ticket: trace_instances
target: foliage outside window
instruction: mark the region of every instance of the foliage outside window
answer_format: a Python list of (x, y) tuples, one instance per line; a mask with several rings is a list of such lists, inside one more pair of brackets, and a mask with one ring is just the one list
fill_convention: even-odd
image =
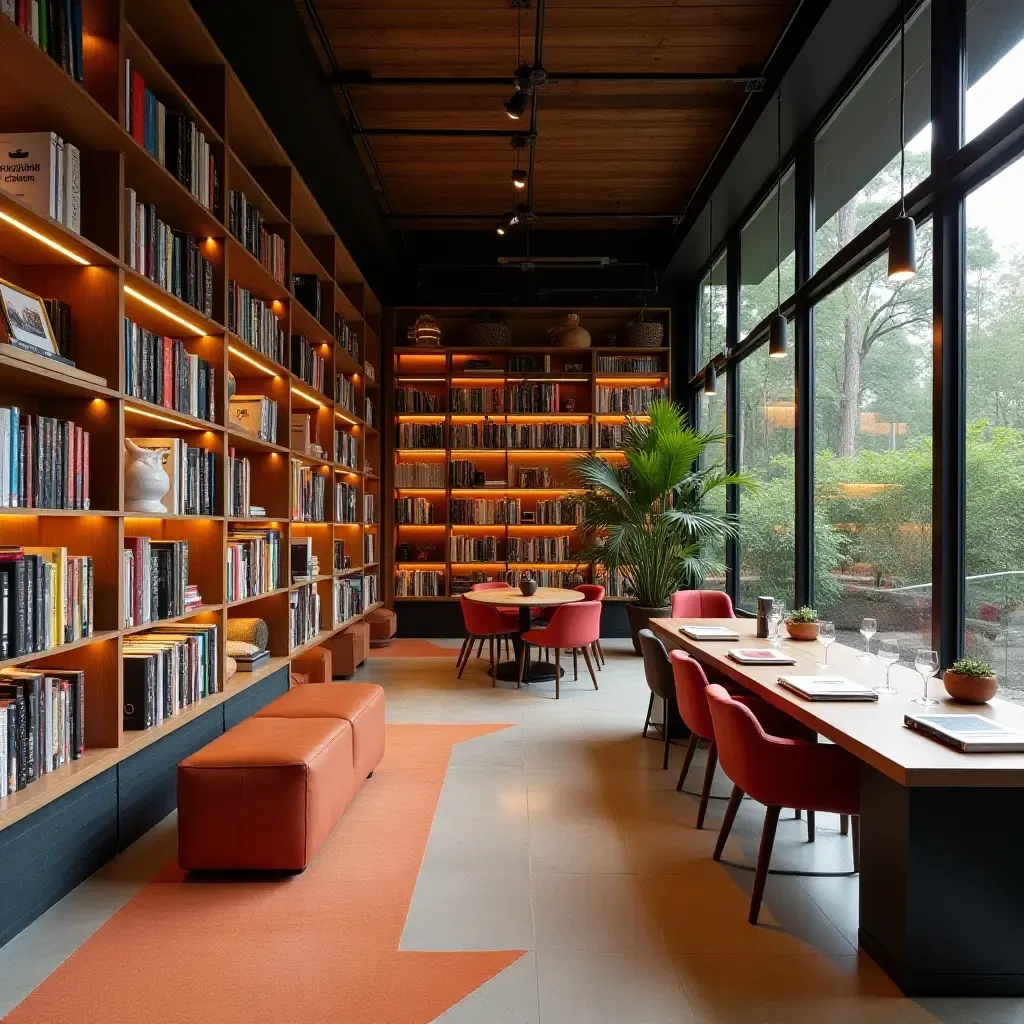
[(881, 634), (901, 639), (904, 657), (912, 661), (917, 646), (931, 647), (932, 340), (931, 224), (918, 225), (919, 274), (912, 280), (894, 285), (887, 280), (884, 256), (845, 283), (816, 307), (814, 323), (815, 359), (815, 503), (817, 509), (814, 601), (823, 618), (832, 619), (844, 640), (854, 643), (862, 617), (875, 617)]

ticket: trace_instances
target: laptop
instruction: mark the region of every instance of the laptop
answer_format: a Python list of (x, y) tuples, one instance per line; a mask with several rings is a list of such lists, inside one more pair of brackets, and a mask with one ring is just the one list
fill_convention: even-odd
[(907, 727), (965, 753), (986, 752), (1024, 752), (1024, 732), (1014, 731), (992, 720), (976, 714), (925, 714), (915, 715), (907, 714), (903, 720)]
[(780, 676), (778, 680), (783, 687), (810, 701), (878, 701), (878, 694), (873, 688), (858, 684), (843, 677), (815, 676)]

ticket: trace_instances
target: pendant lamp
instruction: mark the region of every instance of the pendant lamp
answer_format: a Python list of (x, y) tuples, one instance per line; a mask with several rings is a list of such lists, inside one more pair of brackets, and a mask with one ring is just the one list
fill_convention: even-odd
[(712, 396), (717, 394), (717, 373), (715, 365), (714, 358), (711, 358), (705, 366), (703, 392), (705, 395)]
[(901, 0), (900, 51), (900, 111), (899, 132), (900, 154), (900, 215), (894, 221), (889, 232), (888, 279), (895, 282), (908, 280), (916, 276), (917, 270), (916, 243), (916, 226), (912, 217), (907, 216), (905, 206), (905, 45), (906, 11), (905, 0)]
[(776, 199), (777, 211), (777, 310), (770, 323), (769, 342), (769, 357), (774, 358), (786, 358), (788, 349), (788, 327), (786, 319), (781, 313), (781, 188), (782, 172), (781, 149), (781, 85), (777, 93), (777, 193)]

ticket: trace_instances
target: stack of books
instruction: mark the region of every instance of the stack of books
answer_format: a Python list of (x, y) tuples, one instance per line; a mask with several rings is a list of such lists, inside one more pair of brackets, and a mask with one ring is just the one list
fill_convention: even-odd
[(84, 81), (83, 32), (82, 0), (66, 0), (59, 2), (52, 0), (0, 0), (0, 14), (5, 15), (30, 36), (37, 46), (44, 50), (65, 72), (79, 82)]
[(155, 334), (142, 328), (125, 317), (125, 371), (126, 391), (133, 397), (179, 412), (212, 421), (215, 416), (216, 370), (211, 364), (197, 355), (190, 354), (181, 340)]
[(215, 153), (194, 121), (186, 115), (170, 111), (145, 84), (144, 80), (130, 60), (125, 59), (125, 128), (138, 144), (157, 160), (207, 209), (216, 210), (220, 205), (220, 172)]
[(356, 615), (360, 614), (363, 608), (363, 590), (360, 576), (352, 576), (333, 580), (333, 593), (332, 624), (335, 628)]
[(3, 154), (4, 173), (0, 176), (0, 189), (18, 197), (30, 207), (80, 234), (82, 201), (80, 150), (53, 132), (28, 132), (0, 135), (0, 150)]
[(228, 473), (226, 507), (226, 515), (236, 517), (248, 517), (252, 515), (250, 499), (251, 493), (251, 464), (247, 457), (238, 458), (234, 448), (229, 448), (228, 459)]
[(132, 731), (150, 728), (178, 714), (185, 708), (206, 696), (218, 692), (220, 688), (217, 667), (217, 625), (211, 623), (191, 624), (167, 625), (124, 638), (123, 671), (123, 728)]
[(0, 798), (25, 788), (33, 782), (84, 754), (85, 707), (84, 674), (81, 670), (48, 668), (36, 669), (0, 669)]
[(311, 583), (292, 590), (289, 595), (289, 631), (291, 649), (300, 646), (313, 640), (320, 631), (320, 600), (316, 585)]
[(227, 601), (240, 600), (277, 590), (280, 586), (281, 534), (276, 530), (238, 530), (232, 529), (228, 536), (227, 551)]
[(356, 485), (347, 483), (343, 481), (337, 481), (335, 485), (335, 522), (354, 523), (359, 521), (357, 517), (357, 505), (358, 489)]
[(326, 478), (324, 474), (294, 458), (291, 463), (291, 486), (292, 504), (291, 517), (293, 521), (322, 522), (326, 520), (325, 496), (326, 492)]
[(189, 585), (189, 556), (188, 543), (180, 540), (154, 540), (145, 536), (124, 538), (124, 589), (125, 627), (131, 627), (183, 615), (203, 603), (196, 588)]
[(301, 378), (304, 382), (320, 392), (324, 392), (326, 359), (315, 350), (313, 344), (303, 337), (292, 335), (292, 371)]
[(283, 365), (285, 360), (286, 335), (281, 323), (275, 315), (270, 301), (259, 298), (232, 280), (228, 280), (227, 327), (254, 350)]
[(16, 407), (0, 408), (0, 507), (89, 510), (90, 434), (71, 421), (23, 413)]
[(269, 231), (264, 227), (261, 212), (258, 207), (251, 204), (242, 191), (231, 190), (229, 194), (228, 217), (228, 226), (230, 231), (279, 283), (284, 284), (285, 278), (286, 250), (284, 238), (280, 235)]
[(0, 546), (0, 660), (40, 652), (90, 636), (94, 630), (94, 565), (91, 556), (69, 556), (65, 547), (36, 547)]

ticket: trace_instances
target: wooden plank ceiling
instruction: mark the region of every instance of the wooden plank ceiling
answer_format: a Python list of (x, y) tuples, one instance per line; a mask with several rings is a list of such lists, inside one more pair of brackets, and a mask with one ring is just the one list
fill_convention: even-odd
[[(628, 220), (628, 213), (676, 215), (683, 207), (744, 99), (744, 82), (572, 82), (551, 82), (539, 93), (531, 200), (539, 229), (594, 226), (545, 216), (554, 213), (598, 213), (623, 216), (622, 226), (659, 226), (658, 220)], [(522, 20), (521, 60), (533, 63), (536, 0), (520, 11), (505, 0), (296, 0), (327, 70), (331, 66), (309, 12), (312, 4), (341, 71), (369, 71), (374, 77), (501, 78), (509, 84), (464, 86), (350, 85), (347, 91), (363, 129), (460, 129), (530, 132), (530, 114), (514, 122), (504, 112), (517, 64), (517, 12)], [(548, 73), (758, 75), (796, 0), (546, 0), (541, 60)], [(407, 137), (375, 134), (360, 139), (372, 180), (371, 150), (394, 213), (438, 215), (438, 221), (408, 220), (405, 227), (484, 227), (452, 219), (452, 215), (499, 215), (525, 199), (510, 183), (514, 152), (507, 137)]]

